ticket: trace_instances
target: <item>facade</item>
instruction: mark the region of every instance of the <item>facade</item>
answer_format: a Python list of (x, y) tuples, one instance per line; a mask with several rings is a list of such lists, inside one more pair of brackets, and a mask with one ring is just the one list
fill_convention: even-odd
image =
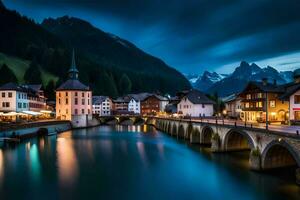
[(283, 101), (288, 101), (289, 105), (289, 121), (292, 123), (299, 123), (300, 119), (300, 69), (298, 69), (294, 71), (294, 82), (285, 85), (285, 93), (279, 97)]
[(73, 51), (71, 68), (68, 73), (69, 79), (57, 88), (56, 93), (56, 118), (58, 119), (71, 121), (73, 127), (87, 127), (89, 123), (92, 119), (92, 91), (78, 80), (78, 71), (76, 67), (75, 60), (74, 51)]
[(148, 96), (141, 101), (141, 114), (144, 115), (149, 115), (153, 114), (153, 115), (159, 112), (160, 112), (160, 99), (156, 97), (158, 96), (152, 95), (150, 95)]
[(120, 97), (114, 100), (113, 101), (113, 113), (116, 114), (129, 114), (128, 111), (128, 107), (129, 99), (124, 97)]
[(93, 96), (92, 101), (93, 110), (93, 114), (96, 114), (100, 116), (109, 116), (111, 115), (112, 105), (112, 100), (107, 96)]
[(139, 99), (135, 99), (134, 97), (131, 97), (129, 102), (128, 105), (128, 111), (134, 114), (140, 114), (141, 110), (140, 112), (140, 103)]
[(45, 95), (44, 97), (44, 91), (40, 88), (42, 88), (42, 85), (22, 85), (22, 87), (26, 88), (28, 92), (29, 108), (30, 111), (39, 112), (43, 110), (47, 110), (46, 99)]
[(214, 110), (213, 106), (214, 102), (208, 98), (205, 94), (197, 90), (193, 89), (192, 89), (183, 96), (177, 106), (177, 108), (178, 114), (182, 114), (183, 116), (198, 117), (208, 117), (213, 116)]
[(19, 112), (28, 111), (29, 109), (28, 91), (24, 88), (17, 85), (17, 84), (12, 83), (8, 83), (0, 87), (0, 112)]
[(250, 82), (244, 90), (239, 96), (242, 100), (242, 105), (241, 120), (248, 122), (266, 122), (266, 119), (268, 119), (268, 122), (274, 122), (287, 123), (288, 117), (288, 111), (289, 103), (286, 101), (280, 99), (279, 97), (285, 93), (285, 86), (279, 86), (274, 83), (268, 83), (267, 79), (263, 79), (263, 82)]
[(239, 95), (234, 94), (227, 97), (223, 98), (223, 100), (225, 104), (225, 112), (226, 116), (230, 117), (231, 118), (239, 119), (240, 118), (240, 114), (242, 110), (241, 109), (241, 99), (237, 96)]

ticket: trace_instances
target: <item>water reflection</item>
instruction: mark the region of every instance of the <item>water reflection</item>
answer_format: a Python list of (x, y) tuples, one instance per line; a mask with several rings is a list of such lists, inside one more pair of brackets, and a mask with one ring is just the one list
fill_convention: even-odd
[(33, 178), (35, 183), (38, 183), (40, 180), (41, 172), (41, 168), (39, 156), (39, 151), (36, 144), (33, 144), (33, 145), (29, 147), (30, 164), (30, 171), (31, 175)]
[(69, 186), (74, 184), (77, 178), (78, 172), (78, 164), (72, 139), (71, 141), (65, 138), (57, 138), (57, 154), (58, 170), (59, 182), (61, 186), (65, 187), (69, 187)]

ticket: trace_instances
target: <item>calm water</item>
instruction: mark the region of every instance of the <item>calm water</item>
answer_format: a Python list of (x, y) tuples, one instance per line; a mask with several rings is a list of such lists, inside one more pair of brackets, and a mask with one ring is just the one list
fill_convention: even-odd
[[(286, 170), (286, 173), (282, 173), (283, 170), (265, 174), (255, 173), (248, 170), (247, 152), (230, 154), (211, 154), (208, 149), (190, 145), (146, 126), (139, 127), (101, 127), (84, 130), (69, 131), (56, 136), (28, 140), (16, 146), (8, 146), (0, 148), (0, 199), (131, 199), (230, 199), (234, 200), (251, 199), (277, 199), (300, 198), (300, 188), (294, 184), (294, 175), (293, 170)], [(275, 174), (281, 175), (279, 179)]]

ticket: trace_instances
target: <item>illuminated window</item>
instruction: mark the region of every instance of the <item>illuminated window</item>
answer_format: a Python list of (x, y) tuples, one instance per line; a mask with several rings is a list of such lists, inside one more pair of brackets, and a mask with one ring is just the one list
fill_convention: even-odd
[(270, 100), (270, 107), (274, 108), (276, 105), (276, 104), (275, 100)]
[(251, 99), (251, 94), (247, 94), (246, 97), (246, 99)]
[(257, 96), (257, 98), (262, 98), (262, 93), (258, 93)]
[(245, 102), (245, 107), (248, 108), (249, 108), (249, 102), (247, 102), (246, 104)]

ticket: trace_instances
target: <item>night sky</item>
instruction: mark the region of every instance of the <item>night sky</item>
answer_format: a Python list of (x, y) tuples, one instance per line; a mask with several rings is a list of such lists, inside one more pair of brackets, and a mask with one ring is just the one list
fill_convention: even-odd
[(32, 18), (39, 22), (48, 17), (59, 17), (65, 15), (77, 17), (87, 20), (104, 31), (112, 33), (132, 42), (145, 51), (164, 60), (168, 64), (184, 73), (200, 73), (205, 70), (229, 73), (242, 60), (256, 63), (264, 67), (270, 65), (280, 70), (290, 70), (300, 67), (300, 0), (294, 0), (3, 0), (6, 6)]

